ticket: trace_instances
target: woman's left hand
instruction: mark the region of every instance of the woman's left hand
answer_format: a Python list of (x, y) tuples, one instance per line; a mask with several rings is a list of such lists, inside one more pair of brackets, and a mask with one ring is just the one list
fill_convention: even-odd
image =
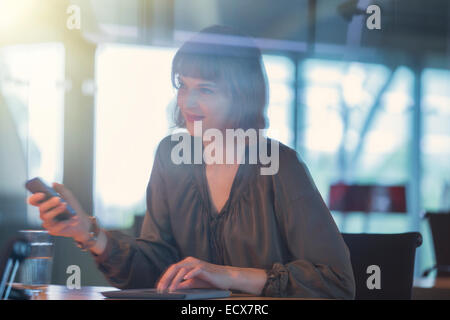
[(209, 263), (193, 257), (188, 257), (183, 260), (170, 266), (163, 274), (157, 285), (157, 290), (161, 292), (166, 290), (173, 291), (178, 289), (197, 288), (214, 288), (226, 290), (236, 290), (255, 295), (260, 295), (266, 282), (267, 278), (265, 270), (253, 268), (242, 268), (238, 267), (217, 265)]
[(225, 266), (212, 264), (193, 257), (188, 257), (177, 263), (172, 265), (168, 268), (160, 279), (157, 285), (157, 289), (160, 293), (165, 290), (173, 291), (178, 289), (197, 288), (215, 288), (227, 290), (231, 289), (233, 285), (233, 281), (236, 276), (236, 268)]

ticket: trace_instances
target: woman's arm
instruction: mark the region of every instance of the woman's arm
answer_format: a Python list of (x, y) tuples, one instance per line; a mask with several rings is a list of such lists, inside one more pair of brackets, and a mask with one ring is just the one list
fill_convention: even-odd
[(237, 290), (259, 296), (261, 295), (265, 284), (267, 280), (267, 276), (266, 271), (262, 269), (250, 268), (246, 268), (230, 267), (233, 268), (232, 272), (234, 275), (232, 278), (234, 279), (233, 284), (231, 290)]
[[(164, 164), (162, 160), (161, 147), (166, 145), (171, 137), (167, 137), (159, 145), (147, 190), (147, 210), (143, 227), (144, 232), (138, 240), (119, 231), (100, 231), (96, 244), (90, 248), (98, 267), (111, 284), (119, 288), (132, 288), (153, 287), (161, 273), (170, 265), (179, 260), (179, 253), (170, 228), (169, 213), (167, 202), (167, 194), (163, 177), (164, 171)], [(30, 204), (39, 207), (40, 216), (43, 221), (43, 227), (47, 229), (51, 235), (69, 237), (78, 242), (84, 243), (89, 239), (92, 223), (88, 215), (83, 209), (78, 201), (70, 191), (61, 184), (54, 183), (53, 187), (76, 211), (77, 215), (66, 221), (56, 222), (52, 219), (66, 210), (66, 204), (61, 202), (60, 197), (54, 197), (46, 201), (41, 202), (46, 196), (42, 193), (37, 193), (30, 196), (28, 200)]]

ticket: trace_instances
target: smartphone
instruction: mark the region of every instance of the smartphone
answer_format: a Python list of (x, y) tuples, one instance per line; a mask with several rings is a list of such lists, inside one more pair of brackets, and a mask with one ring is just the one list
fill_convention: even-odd
[(66, 203), (66, 210), (60, 214), (53, 218), (56, 221), (63, 221), (67, 220), (76, 215), (75, 210), (63, 199), (60, 194), (46, 184), (38, 177), (36, 177), (26, 182), (25, 186), (27, 190), (34, 194), (40, 192), (45, 194), (46, 196), (42, 201), (42, 202), (47, 200), (53, 197), (60, 197), (62, 203)]

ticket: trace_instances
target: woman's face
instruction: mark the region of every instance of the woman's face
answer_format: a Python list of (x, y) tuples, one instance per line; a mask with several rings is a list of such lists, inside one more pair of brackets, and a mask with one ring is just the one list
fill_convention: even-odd
[(226, 129), (229, 121), (230, 113), (231, 100), (225, 92), (225, 90), (216, 83), (211, 81), (198, 78), (179, 76), (178, 79), (179, 83), (179, 87), (177, 95), (177, 102), (181, 112), (186, 122), (186, 128), (191, 135), (194, 135), (194, 121), (202, 121), (202, 131), (213, 128), (221, 130)]

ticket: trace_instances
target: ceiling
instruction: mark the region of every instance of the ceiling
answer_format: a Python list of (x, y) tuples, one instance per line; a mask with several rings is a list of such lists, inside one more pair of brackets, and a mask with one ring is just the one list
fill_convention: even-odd
[[(64, 27), (67, 17), (66, 8), (72, 4), (81, 7), (81, 36), (89, 41), (96, 42), (113, 42), (161, 45), (178, 45), (177, 32), (195, 32), (214, 23), (235, 26), (245, 33), (260, 39), (277, 40), (269, 42), (273, 50), (293, 50), (304, 51), (344, 47), (349, 44), (349, 30), (358, 36), (350, 43), (357, 49), (368, 49), (388, 55), (392, 52), (399, 52), (411, 55), (436, 55), (447, 58), (450, 51), (450, 16), (449, 0), (263, 0), (69, 0), (1, 0), (3, 18), (15, 17), (15, 32), (11, 33), (12, 26), (2, 28), (0, 22), (0, 42), (19, 42), (24, 39), (40, 41), (44, 39), (73, 37), (76, 33), (67, 31)], [(381, 10), (381, 30), (368, 30), (364, 21), (370, 16), (360, 9), (368, 4), (377, 4)], [(18, 3), (27, 3), (28, 10)], [(17, 28), (17, 24), (22, 24), (22, 28)]]

